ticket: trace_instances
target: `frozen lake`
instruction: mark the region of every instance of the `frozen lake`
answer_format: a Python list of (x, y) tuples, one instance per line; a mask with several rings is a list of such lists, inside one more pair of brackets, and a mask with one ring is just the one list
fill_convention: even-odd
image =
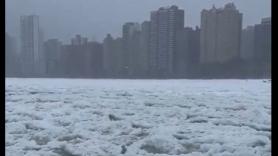
[(7, 78), (6, 83), (6, 156), (60, 156), (116, 156), (121, 155), (132, 156), (136, 155), (143, 156), (164, 156), (168, 155), (197, 156), (271, 156), (271, 82), (267, 80), (117, 80), (59, 79), (15, 79)]

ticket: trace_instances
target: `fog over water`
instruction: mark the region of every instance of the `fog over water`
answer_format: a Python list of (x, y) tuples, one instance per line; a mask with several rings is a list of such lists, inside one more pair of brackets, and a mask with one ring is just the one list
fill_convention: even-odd
[(236, 6), (243, 14), (243, 27), (255, 24), (260, 22), (261, 18), (271, 16), (271, 0), (210, 0), (208, 1), (200, 0), (121, 0), (48, 0), (6, 0), (6, 31), (14, 37), (19, 37), (19, 19), (21, 15), (36, 14), (40, 16), (40, 24), (44, 31), (44, 39), (53, 38), (61, 39), (64, 43), (68, 43), (70, 39), (76, 34), (80, 34), (94, 40), (102, 41), (106, 34), (110, 33), (114, 36), (121, 36), (122, 29), (122, 25), (126, 22), (132, 21), (137, 22), (141, 22), (145, 20), (149, 20), (150, 12), (162, 6), (166, 6), (175, 4), (180, 8), (185, 10), (185, 26), (190, 26), (194, 27), (200, 24), (200, 13), (202, 9), (210, 9), (214, 3), (217, 8), (229, 2), (234, 2)]

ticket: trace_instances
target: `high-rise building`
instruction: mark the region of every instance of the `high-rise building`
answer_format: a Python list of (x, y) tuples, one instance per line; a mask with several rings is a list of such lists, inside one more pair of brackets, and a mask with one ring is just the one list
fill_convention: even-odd
[(103, 49), (103, 44), (93, 41), (89, 41), (85, 46), (86, 57), (84, 60), (86, 63), (85, 69), (86, 74), (84, 74), (88, 77), (98, 77), (102, 75), (103, 73), (102, 69), (103, 69)]
[(254, 41), (255, 46), (254, 51), (255, 49), (255, 58), (259, 60), (270, 61), (271, 57), (271, 18), (263, 18), (261, 22), (261, 24), (256, 24), (254, 29), (255, 37), (254, 35), (255, 41)]
[(107, 35), (104, 40), (103, 43), (103, 61), (102, 61), (103, 63), (102, 68), (103, 66), (104, 73), (106, 76), (111, 75), (113, 71), (113, 62), (115, 58), (112, 56), (115, 52), (113, 48), (113, 42), (114, 40), (110, 34), (107, 34)]
[(189, 68), (191, 69), (189, 69), (192, 74), (196, 75), (197, 72), (198, 74), (197, 68), (200, 62), (199, 63), (200, 59), (199, 61), (200, 55), (200, 31), (201, 31), (199, 27), (197, 25), (191, 34), (192, 36), (191, 35), (190, 50), (189, 57), (191, 58), (189, 62), (189, 65), (190, 63), (192, 67)]
[(44, 35), (43, 30), (40, 26), (39, 33), (39, 69), (38, 73), (40, 76), (44, 76), (46, 73), (46, 65), (45, 58), (45, 54), (43, 46), (44, 42)]
[(86, 38), (81, 37), (81, 35), (76, 35), (75, 38), (71, 39), (71, 41), (72, 41), (70, 45), (64, 45), (62, 46), (61, 55), (61, 59), (63, 70), (63, 75), (69, 77), (95, 77), (100, 76), (103, 62), (102, 64), (103, 58), (102, 59), (103, 50), (103, 45), (97, 42), (88, 42)]
[(65, 67), (68, 75), (72, 77), (81, 77), (86, 75), (86, 68), (87, 62), (86, 62), (88, 58), (86, 48), (87, 42), (84, 42), (86, 39), (80, 36), (82, 35), (76, 35), (75, 37), (71, 39), (71, 44), (65, 46), (63, 56), (61, 57), (65, 57)]
[(152, 75), (168, 75), (173, 73), (173, 61), (175, 56), (176, 50), (176, 37), (177, 31), (183, 29), (184, 25), (184, 10), (178, 9), (178, 6), (172, 6), (170, 7), (161, 7), (156, 11), (152, 11), (150, 19), (151, 20), (150, 29), (150, 67)]
[(122, 61), (123, 55), (122, 40), (123, 39), (119, 38), (114, 39), (109, 33), (104, 40), (103, 43), (103, 65), (102, 65), (104, 72), (105, 76), (109, 77), (114, 76), (120, 76), (123, 71), (124, 67), (123, 60)]
[(45, 65), (45, 71), (47, 76), (60, 76), (61, 70), (61, 65), (62, 67), (61, 60), (61, 53), (62, 43), (57, 39), (50, 39), (44, 42), (44, 47)]
[(59, 73), (63, 76), (61, 77), (69, 77), (71, 74), (72, 76), (71, 71), (71, 67), (69, 65), (71, 62), (71, 51), (70, 53), (72, 45), (71, 44), (67, 45), (65, 45), (63, 44), (61, 48), (61, 57), (60, 61), (61, 65), (61, 73)]
[(176, 76), (189, 77), (191, 77), (195, 72), (196, 74), (197, 67), (198, 63), (199, 65), (200, 45), (200, 30), (197, 26), (195, 30), (189, 27), (186, 27), (185, 29), (179, 30), (176, 36), (177, 38), (177, 50), (175, 55), (174, 64), (174, 72)]
[(25, 76), (33, 76), (41, 74), (42, 70), (42, 66), (41, 62), (43, 58), (42, 47), (42, 31), (40, 30), (39, 23), (39, 17), (36, 15), (32, 15), (28, 16), (21, 16), (20, 19), (21, 45), (22, 71)]
[(88, 38), (84, 37), (83, 37), (79, 34), (77, 34), (74, 39), (73, 37), (71, 40), (71, 44), (74, 45), (83, 45), (88, 43)]
[(143, 60), (142, 50), (140, 46), (141, 36), (141, 32), (139, 29), (138, 31), (134, 31), (131, 35), (130, 41), (129, 44), (130, 48), (129, 53), (130, 51), (129, 60), (129, 75), (132, 76), (138, 76), (143, 74), (142, 68)]
[(259, 24), (255, 25), (254, 36), (254, 56), (256, 63), (261, 70), (262, 74), (262, 76), (266, 77), (270, 77), (271, 73), (271, 18), (269, 17), (270, 18), (266, 18), (262, 19), (261, 24)]
[(140, 76), (145, 76), (149, 74), (150, 54), (150, 28), (151, 22), (149, 21), (144, 21), (141, 25), (141, 29), (140, 46), (140, 50), (138, 58), (140, 58), (139, 61), (140, 61), (139, 64), (138, 68)]
[(115, 48), (113, 48), (115, 52), (113, 56), (115, 56), (114, 62), (115, 66), (115, 76), (120, 77), (123, 75), (125, 67), (124, 65), (123, 56), (124, 55), (123, 48), (123, 39), (121, 37), (117, 37), (119, 38), (114, 39), (113, 46)]
[(254, 39), (254, 26), (249, 26), (242, 30), (241, 38), (240, 57), (240, 58), (245, 61), (250, 61), (254, 59), (254, 49), (255, 47), (254, 42), (255, 44)]
[(213, 8), (209, 10), (203, 10), (201, 13), (201, 48), (200, 61), (202, 64), (207, 63), (225, 63), (239, 58), (240, 52), (240, 42), (242, 23), (242, 14), (238, 11), (233, 3), (229, 3), (223, 8), (216, 9), (213, 5)]
[(16, 46), (15, 38), (6, 33), (5, 34), (5, 76), (9, 77), (12, 76), (18, 76), (20, 71), (19, 70), (18, 58)]
[(141, 27), (139, 23), (128, 22), (123, 25), (123, 37), (122, 35), (123, 41), (123, 53), (124, 51), (123, 57), (124, 71), (125, 75), (127, 75), (131, 76), (134, 74), (136, 66), (136, 61), (138, 61), (136, 58), (136, 56), (139, 52), (139, 42)]

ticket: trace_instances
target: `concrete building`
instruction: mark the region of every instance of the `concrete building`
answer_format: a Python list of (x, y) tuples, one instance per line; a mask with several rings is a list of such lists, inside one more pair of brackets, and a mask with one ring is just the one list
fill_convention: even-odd
[(85, 77), (86, 73), (86, 59), (87, 59), (86, 55), (85, 46), (87, 43), (83, 42), (80, 41), (85, 39), (82, 38), (81, 35), (76, 35), (75, 37), (71, 39), (71, 44), (69, 45), (64, 45), (62, 49), (63, 50), (62, 53), (63, 61), (63, 65), (66, 76), (73, 77)]
[(271, 75), (271, 51), (272, 53), (271, 46), (271, 18), (264, 18), (263, 20), (262, 18), (261, 24), (259, 24), (255, 25), (254, 36), (254, 45), (255, 43), (254, 52), (254, 56), (256, 64), (257, 67), (260, 68), (260, 75), (264, 76), (262, 77), (268, 77), (268, 79)]
[(136, 56), (139, 52), (139, 39), (140, 35), (141, 27), (139, 23), (135, 23), (130, 22), (123, 24), (123, 52), (124, 52), (123, 56), (124, 72), (125, 75), (130, 76), (134, 75), (136, 68), (136, 60), (137, 62)]
[(209, 63), (225, 63), (239, 58), (240, 54), (240, 43), (242, 23), (242, 14), (238, 11), (233, 3), (229, 3), (223, 8), (216, 9), (213, 5), (213, 8), (209, 10), (203, 10), (201, 13), (201, 50), (200, 61), (202, 64)]
[(113, 45), (114, 40), (110, 34), (108, 34), (105, 38), (103, 42), (103, 65), (102, 65), (104, 73), (106, 76), (111, 75), (112, 75), (113, 71), (114, 63), (114, 59), (113, 54), (115, 53)]
[(151, 73), (154, 75), (171, 75), (173, 72), (173, 62), (174, 56), (176, 49), (176, 32), (179, 30), (183, 29), (184, 25), (184, 10), (180, 10), (177, 6), (173, 6), (169, 7), (163, 7), (159, 8), (159, 10), (151, 12), (151, 16), (150, 18), (151, 22), (150, 31), (150, 65)]
[(134, 77), (141, 77), (146, 76), (149, 69), (149, 51), (150, 25), (150, 21), (146, 21), (141, 24), (135, 23), (130, 22), (123, 25), (123, 38), (113, 39), (111, 35), (107, 35), (103, 42), (104, 46), (103, 61), (103, 65), (104, 69), (108, 75), (112, 76), (113, 75), (119, 77), (123, 76)]
[(150, 28), (151, 22), (149, 21), (145, 21), (141, 24), (141, 28), (140, 43), (140, 50), (138, 58), (140, 58), (139, 61), (140, 61), (139, 64), (138, 69), (140, 74), (139, 75), (143, 76), (147, 76), (149, 74), (150, 60)]
[(61, 77), (70, 77), (70, 76), (71, 71), (70, 73), (71, 68), (67, 65), (70, 64), (71, 60), (71, 51), (70, 53), (72, 45), (71, 44), (65, 45), (63, 44), (61, 48), (61, 60), (60, 58), (61, 64), (61, 73), (59, 73), (63, 76)]
[(261, 22), (261, 24), (257, 24), (256, 23), (254, 32), (255, 44), (255, 55), (255, 59), (267, 61), (272, 61), (270, 60), (271, 58), (271, 18), (263, 18)]
[(36, 15), (31, 15), (29, 16), (21, 16), (20, 19), (20, 29), (21, 37), (20, 35), (21, 41), (21, 45), (22, 71), (25, 76), (33, 76), (42, 74), (42, 65), (41, 61), (43, 61), (42, 44), (42, 31), (40, 30), (39, 23), (39, 17)]
[(135, 31), (131, 34), (130, 39), (129, 48), (130, 46), (129, 55), (129, 75), (135, 77), (139, 76), (143, 74), (143, 65), (142, 67), (143, 61), (142, 63), (143, 59), (142, 50), (140, 46), (141, 36), (141, 31), (139, 30), (137, 31)]
[(77, 34), (74, 39), (73, 37), (71, 40), (71, 44), (74, 45), (83, 45), (88, 43), (88, 38), (84, 37), (83, 37), (79, 34)]
[(124, 69), (123, 58), (124, 57), (123, 52), (122, 42), (122, 38), (118, 38), (114, 39), (109, 33), (104, 40), (103, 43), (103, 68), (105, 76), (109, 77), (114, 76), (115, 76), (119, 77), (122, 73)]
[(242, 30), (241, 39), (240, 58), (245, 61), (250, 61), (254, 59), (254, 53), (255, 47), (254, 42), (255, 44), (254, 37), (254, 26), (250, 26), (246, 27), (246, 28)]
[(125, 70), (125, 68), (123, 58), (124, 54), (123, 47), (123, 39), (120, 37), (119, 37), (115, 39), (114, 42), (115, 56), (115, 68), (116, 66), (115, 72), (117, 77), (118, 77), (122, 76)]
[(86, 63), (86, 68), (85, 73), (86, 71), (86, 77), (95, 77), (93, 78), (99, 77), (103, 75), (103, 55), (103, 44), (96, 42), (92, 41), (87, 43), (85, 47), (86, 57), (84, 60)]
[(57, 39), (50, 39), (44, 42), (44, 46), (45, 62), (46, 62), (45, 67), (46, 76), (61, 76), (61, 74), (60, 74), (62, 69), (61, 58), (62, 43)]
[(92, 77), (96, 77), (100, 76), (102, 68), (102, 64), (103, 58), (102, 59), (103, 51), (103, 45), (97, 42), (87, 42), (86, 39), (78, 35), (76, 37), (71, 40), (72, 41), (73, 41), (70, 45), (66, 45), (62, 46), (62, 53), (61, 57), (62, 57), (61, 61), (63, 65), (63, 71), (64, 71), (63, 75), (69, 77), (85, 77), (87, 78)]
[(198, 69), (197, 69), (200, 63), (199, 61), (200, 55), (200, 33), (201, 31), (199, 27), (197, 25), (191, 34), (190, 51), (189, 56), (190, 60), (189, 63), (190, 63), (192, 67), (191, 66), (189, 70), (193, 75), (197, 75), (195, 74), (198, 73)]
[(196, 73), (198, 64), (199, 64), (200, 50), (200, 30), (197, 26), (195, 30), (189, 27), (187, 27), (183, 29), (178, 31), (176, 36), (177, 38), (177, 49), (174, 60), (174, 72), (176, 76), (181, 77), (190, 77), (194, 76), (194, 73)]
[(44, 33), (42, 28), (40, 28), (39, 31), (39, 55), (40, 53), (39, 58), (39, 74), (40, 76), (44, 76), (46, 73), (46, 67), (45, 54), (43, 46), (44, 46)]
[(6, 33), (5, 34), (5, 75), (6, 77), (10, 77), (19, 76), (20, 72), (19, 67), (18, 56), (16, 47), (16, 43), (15, 38)]

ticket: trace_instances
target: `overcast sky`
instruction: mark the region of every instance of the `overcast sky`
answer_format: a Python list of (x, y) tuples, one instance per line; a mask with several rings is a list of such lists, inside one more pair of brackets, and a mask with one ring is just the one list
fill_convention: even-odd
[(255, 24), (260, 22), (261, 18), (271, 16), (271, 0), (6, 0), (6, 31), (11, 35), (15, 37), (19, 37), (19, 19), (21, 15), (36, 14), (40, 16), (40, 24), (44, 31), (45, 39), (53, 38), (57, 38), (66, 43), (76, 34), (80, 34), (90, 39), (101, 41), (107, 33), (111, 33), (114, 36), (121, 37), (121, 28), (124, 22), (142, 22), (145, 20), (149, 20), (150, 11), (155, 10), (162, 6), (176, 5), (180, 8), (185, 10), (185, 26), (195, 27), (196, 25), (200, 25), (200, 13), (202, 9), (210, 9), (214, 3), (217, 8), (218, 8), (229, 2), (233, 2), (243, 15), (243, 27)]

